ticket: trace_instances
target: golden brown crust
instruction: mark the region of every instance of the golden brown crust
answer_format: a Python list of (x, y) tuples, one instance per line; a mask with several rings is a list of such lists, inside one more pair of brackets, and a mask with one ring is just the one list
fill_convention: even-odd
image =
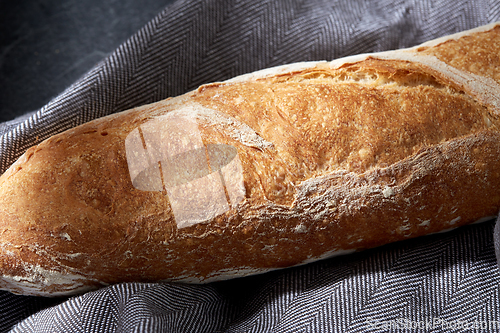
[(435, 56), (440, 60), (454, 67), (463, 71), (467, 71), (480, 76), (488, 77), (500, 84), (500, 70), (496, 67), (489, 64), (500, 64), (500, 46), (495, 35), (500, 34), (500, 26), (495, 26), (492, 30), (484, 32), (477, 32), (463, 37), (457, 40), (453, 40), (447, 41), (437, 46), (428, 48), (424, 47), (418, 51), (422, 54)]
[[(267, 71), (204, 86), (188, 94), (90, 122), (53, 137), (30, 149), (0, 179), (0, 274), (0, 288), (19, 293), (39, 295), (71, 294), (117, 282), (162, 280), (204, 282), (306, 263), (320, 258), (450, 229), (497, 213), (500, 206), (500, 161), (499, 107), (493, 93), (500, 97), (498, 44), (487, 41), (500, 40), (499, 26), (429, 46), (338, 61), (302, 64)], [(175, 154), (176, 167), (151, 143), (157, 139), (175, 150), (182, 138), (192, 135), (186, 144), (192, 153)], [(219, 193), (225, 206), (218, 205), (209, 184), (220, 175), (224, 191)], [(131, 158), (147, 152), (157, 162), (145, 166)], [(189, 163), (208, 162), (208, 171), (190, 169)], [(189, 188), (187, 199), (177, 204), (175, 196)], [(207, 211), (197, 210), (199, 202), (211, 203)], [(152, 177), (157, 167), (162, 178)]]

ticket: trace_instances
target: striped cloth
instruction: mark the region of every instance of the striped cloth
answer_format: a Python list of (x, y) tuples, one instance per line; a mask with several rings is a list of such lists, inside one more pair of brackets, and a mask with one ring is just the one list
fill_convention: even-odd
[[(494, 220), (449, 232), (407, 241), (347, 256), (262, 275), (206, 285), (152, 284), (131, 283), (112, 286), (69, 299), (54, 299), (18, 296), (0, 291), (0, 330), (18, 332), (364, 332), (500, 332), (500, 276), (495, 258)], [(352, 0), (177, 0), (86, 75), (37, 112), (0, 125), (0, 172), (4, 170), (29, 147), (54, 134), (96, 118), (186, 92), (204, 83), (223, 80), (241, 74), (272, 66), (300, 61), (332, 59), (354, 54), (413, 46), (427, 40), (500, 20), (500, 2), (496, 0), (382, 0), (374, 1)]]

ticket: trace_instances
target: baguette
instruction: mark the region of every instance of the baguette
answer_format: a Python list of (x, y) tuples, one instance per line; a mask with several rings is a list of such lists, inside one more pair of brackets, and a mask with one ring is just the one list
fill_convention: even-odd
[(500, 208), (500, 23), (442, 38), (408, 49), (355, 56), (337, 60), (291, 64), (243, 75), (224, 82), (205, 85), (184, 95), (91, 121), (52, 137), (31, 148), (0, 177), (0, 288), (18, 294), (48, 296), (77, 294), (111, 284), (130, 281), (170, 281), (205, 283), (293, 266), (427, 234), (439, 232), (495, 216)]

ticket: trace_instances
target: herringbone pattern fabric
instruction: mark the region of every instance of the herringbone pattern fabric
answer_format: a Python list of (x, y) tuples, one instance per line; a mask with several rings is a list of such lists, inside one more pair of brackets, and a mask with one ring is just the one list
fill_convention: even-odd
[[(493, 321), (500, 321), (499, 276), (493, 244), (493, 221), (444, 234), (440, 234), (270, 274), (203, 286), (160, 284), (123, 284), (83, 295), (37, 313), (16, 326), (15, 332), (388, 332), (427, 332), (458, 331), (466, 325), (469, 331), (484, 331), (483, 326), (488, 325), (488, 332), (500, 331)], [(264, 1), (226, 0), (178, 0), (81, 79), (36, 113), (0, 125), (0, 168), (2, 172), (29, 147), (54, 134), (96, 118), (186, 92), (204, 83), (222, 80), (241, 74), (281, 64), (312, 60), (330, 60), (348, 55), (413, 46), (427, 40), (500, 20), (500, 2), (491, 0), (466, 1), (462, 0), (385, 0), (373, 1), (351, 0)], [(0, 296), (0, 329), (7, 330), (16, 322), (44, 307), (65, 301), (17, 296), (2, 292)]]

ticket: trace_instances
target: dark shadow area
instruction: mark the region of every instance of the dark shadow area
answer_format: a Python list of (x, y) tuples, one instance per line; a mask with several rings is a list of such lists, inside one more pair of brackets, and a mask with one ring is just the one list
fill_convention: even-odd
[(135, 33), (174, 0), (117, 1), (113, 0), (87, 0), (83, 1), (71, 0), (28, 0), (24, 1), (0, 1), (0, 122), (8, 121), (26, 113), (40, 108), (64, 90)]

